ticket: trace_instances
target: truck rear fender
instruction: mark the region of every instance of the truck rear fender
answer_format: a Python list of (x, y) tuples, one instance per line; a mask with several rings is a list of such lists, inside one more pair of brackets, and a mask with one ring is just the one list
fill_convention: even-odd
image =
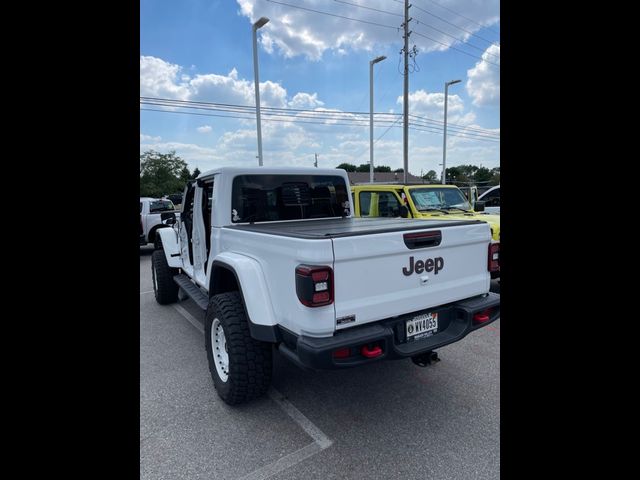
[(181, 268), (182, 264), (180, 256), (180, 251), (177, 233), (174, 228), (161, 228), (156, 231), (156, 235), (160, 236), (164, 253), (165, 253), (168, 265), (173, 268)]
[(277, 323), (276, 318), (270, 298), (266, 280), (260, 264), (252, 258), (234, 253), (224, 252), (214, 258), (210, 277), (209, 296), (234, 290), (238, 290), (244, 303), (245, 312), (249, 321), (250, 330), (253, 337), (259, 340), (275, 342), (279, 340), (276, 327)]

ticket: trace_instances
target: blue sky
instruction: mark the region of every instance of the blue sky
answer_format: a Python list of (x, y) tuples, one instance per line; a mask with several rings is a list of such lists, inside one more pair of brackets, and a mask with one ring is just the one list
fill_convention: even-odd
[[(317, 152), (320, 167), (334, 167), (345, 161), (357, 165), (369, 162), (369, 60), (384, 54), (388, 58), (374, 66), (374, 112), (402, 114), (403, 81), (399, 52), (402, 47), (402, 3), (394, 0), (282, 0), (283, 5), (265, 0), (140, 0), (140, 96), (192, 102), (211, 102), (255, 107), (254, 93), (251, 24), (263, 15), (271, 19), (258, 33), (262, 108), (301, 109), (306, 113), (279, 110), (287, 116), (262, 116), (264, 165), (312, 165)], [(411, 42), (418, 47), (417, 70), (409, 75), (409, 98), (414, 130), (409, 130), (409, 170), (413, 173), (441, 170), (442, 154), (443, 82), (457, 78), (463, 81), (449, 89), (447, 166), (469, 163), (491, 167), (499, 166), (500, 98), (499, 2), (478, 0), (415, 0), (411, 9)], [(181, 107), (140, 104), (140, 152), (151, 149), (163, 152), (174, 150), (191, 166), (204, 170), (225, 165), (257, 165), (255, 114), (244, 108), (243, 120), (206, 115), (229, 115), (225, 112), (184, 108), (184, 102)], [(378, 116), (374, 133), (374, 164), (402, 168), (402, 119), (388, 129), (393, 117)], [(379, 24), (373, 25), (294, 8), (293, 5)], [(361, 115), (329, 114), (337, 120), (329, 121), (327, 112), (365, 112)], [(186, 115), (186, 111), (205, 115)]]

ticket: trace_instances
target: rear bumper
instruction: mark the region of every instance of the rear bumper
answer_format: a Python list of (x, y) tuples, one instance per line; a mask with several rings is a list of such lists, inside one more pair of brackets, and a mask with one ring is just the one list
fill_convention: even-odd
[[(283, 355), (301, 367), (319, 370), (347, 368), (381, 360), (398, 359), (419, 355), (460, 340), (470, 333), (494, 322), (500, 315), (500, 295), (493, 293), (447, 305), (379, 321), (374, 324), (370, 324), (339, 331), (333, 337), (321, 338), (294, 335), (289, 332), (282, 332), (283, 341), (279, 348)], [(405, 322), (418, 314), (438, 312), (439, 331), (429, 337), (410, 342), (406, 342)], [(489, 320), (479, 324), (473, 324), (473, 314), (492, 308)], [(377, 346), (382, 349), (382, 354), (374, 358), (368, 358), (360, 352), (365, 344), (369, 350)], [(348, 358), (333, 358), (333, 351), (349, 347), (351, 354)]]

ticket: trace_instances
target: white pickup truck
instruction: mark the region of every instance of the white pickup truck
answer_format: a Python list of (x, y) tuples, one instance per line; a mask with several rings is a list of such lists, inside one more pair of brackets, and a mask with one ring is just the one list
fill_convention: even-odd
[(456, 341), (498, 319), (500, 310), (499, 294), (490, 293), (490, 225), (478, 220), (428, 220), (380, 218), (352, 218), (350, 208), (352, 201), (347, 172), (338, 169), (257, 167), (253, 168), (222, 168), (206, 172), (185, 188), (181, 219), (170, 228), (157, 230), (163, 246), (152, 254), (152, 273), (155, 296), (160, 305), (191, 297), (205, 312), (205, 346), (211, 375), (218, 394), (227, 404), (237, 404), (264, 394), (271, 382), (273, 349), (302, 368), (329, 369), (350, 367), (387, 359), (411, 358), (421, 367), (438, 358), (433, 350)]
[(168, 226), (163, 222), (170, 218), (176, 218), (176, 212), (174, 204), (169, 199), (158, 199), (147, 197), (140, 197), (140, 227), (139, 234), (141, 247), (149, 243), (153, 243), (157, 245), (156, 238), (156, 230)]

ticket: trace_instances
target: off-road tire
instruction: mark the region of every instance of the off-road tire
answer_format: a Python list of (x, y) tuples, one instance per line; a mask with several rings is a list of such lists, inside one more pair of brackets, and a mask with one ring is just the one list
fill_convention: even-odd
[[(271, 382), (272, 374), (272, 343), (257, 341), (251, 337), (248, 322), (240, 294), (236, 292), (229, 292), (216, 295), (210, 299), (205, 318), (205, 345), (210, 372), (217, 392), (224, 402), (230, 405), (236, 405), (264, 395), (267, 391)], [(213, 351), (212, 326), (216, 317), (222, 327), (226, 341), (228, 356), (228, 376), (225, 382), (220, 376), (216, 368), (216, 358)]]
[(178, 300), (178, 285), (174, 282), (173, 277), (178, 274), (178, 269), (169, 267), (163, 250), (155, 250), (152, 254), (152, 278), (155, 297), (158, 303), (163, 305), (173, 303)]

